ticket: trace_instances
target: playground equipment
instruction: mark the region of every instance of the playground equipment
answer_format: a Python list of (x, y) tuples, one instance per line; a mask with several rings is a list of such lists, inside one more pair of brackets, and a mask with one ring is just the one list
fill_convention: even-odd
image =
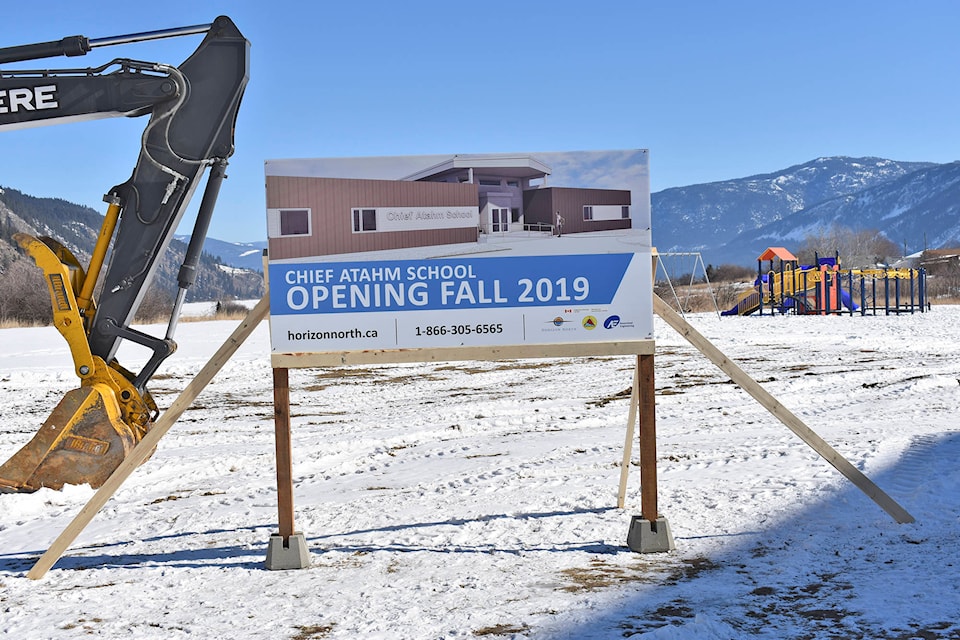
[(723, 312), (725, 316), (769, 313), (826, 314), (892, 314), (923, 312), (927, 309), (925, 269), (902, 269), (886, 268), (841, 270), (839, 255), (823, 258), (816, 256), (816, 264), (801, 266), (797, 258), (784, 247), (769, 247), (758, 258), (758, 275), (753, 288), (742, 295), (733, 307)]

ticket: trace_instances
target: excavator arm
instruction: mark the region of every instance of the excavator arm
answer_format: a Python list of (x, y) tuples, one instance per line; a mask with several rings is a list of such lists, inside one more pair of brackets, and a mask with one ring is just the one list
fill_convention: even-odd
[[(44, 272), (54, 312), (54, 324), (69, 344), (80, 386), (66, 395), (36, 436), (0, 468), (0, 492), (36, 490), (41, 487), (62, 488), (63, 483), (101, 485), (152, 424), (158, 409), (145, 386), (164, 360), (177, 349), (173, 336), (187, 289), (194, 283), (203, 243), (234, 144), (234, 126), (248, 75), (250, 45), (230, 19), (221, 15), (211, 24), (91, 40), (79, 35), (56, 41), (0, 49), (0, 65), (63, 55), (76, 57), (98, 47), (203, 33), (205, 37), (191, 56), (178, 66), (119, 58), (97, 68), (55, 70), (0, 70), (0, 131), (107, 117), (150, 117), (141, 137), (139, 157), (130, 178), (106, 191), (107, 212), (88, 266), (85, 270), (72, 252), (54, 239), (18, 234), (14, 238)], [(148, 335), (129, 326), (204, 173), (208, 176), (188, 248), (178, 275), (178, 292), (164, 338)], [(146, 347), (153, 354), (138, 373), (127, 371), (114, 358), (124, 340)]]

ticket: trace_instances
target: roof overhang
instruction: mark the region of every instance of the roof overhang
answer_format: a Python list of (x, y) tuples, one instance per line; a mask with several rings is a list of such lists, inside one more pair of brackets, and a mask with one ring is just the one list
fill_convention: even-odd
[(442, 162), (401, 178), (405, 181), (414, 181), (440, 177), (446, 174), (455, 173), (465, 169), (484, 170), (506, 177), (525, 178), (540, 178), (550, 174), (552, 169), (531, 156), (525, 155), (510, 156), (498, 155), (468, 155), (456, 155)]

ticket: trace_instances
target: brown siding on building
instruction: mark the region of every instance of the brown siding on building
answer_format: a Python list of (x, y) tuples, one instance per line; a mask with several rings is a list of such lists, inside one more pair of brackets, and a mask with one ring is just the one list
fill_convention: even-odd
[(475, 184), (303, 177), (266, 176), (267, 209), (308, 208), (312, 211), (311, 234), (307, 236), (268, 238), (270, 259), (281, 259), (470, 242), (477, 242), (478, 232), (476, 227), (411, 231), (354, 233), (352, 229), (352, 209), (357, 207), (478, 206), (478, 192)]
[(524, 220), (526, 224), (537, 223), (555, 225), (557, 211), (564, 217), (563, 233), (574, 233), (631, 228), (631, 219), (603, 220), (583, 220), (583, 207), (590, 205), (631, 205), (631, 194), (629, 190), (590, 189), (580, 188), (546, 187), (524, 191)]
[(553, 189), (549, 188), (541, 188), (537, 189), (525, 190), (523, 193), (523, 202), (524, 220), (525, 224), (534, 224), (538, 223), (542, 224), (551, 225), (555, 224), (555, 215), (556, 209), (553, 208)]

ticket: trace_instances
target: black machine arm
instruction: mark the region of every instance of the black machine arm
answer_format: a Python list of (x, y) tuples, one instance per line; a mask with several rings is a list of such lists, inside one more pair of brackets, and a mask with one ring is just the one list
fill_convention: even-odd
[(164, 38), (205, 33), (214, 25), (208, 24), (152, 31), (126, 35), (93, 39), (89, 39), (83, 36), (71, 36), (55, 41), (10, 47), (0, 49), (0, 64), (63, 56), (71, 57), (84, 55), (95, 48), (103, 46), (110, 46)]
[[(82, 55), (95, 47), (201, 33), (206, 35), (194, 53), (178, 67), (119, 58), (99, 68), (52, 71), (0, 71), (0, 130), (106, 117), (150, 115), (142, 137), (140, 154), (130, 179), (110, 189), (104, 199), (120, 206), (120, 215), (104, 277), (104, 286), (89, 326), (88, 338), (92, 353), (110, 362), (123, 338), (133, 340), (153, 350), (154, 356), (137, 377), (135, 385), (141, 390), (163, 359), (173, 351), (172, 334), (186, 288), (192, 284), (200, 252), (227, 163), (234, 150), (233, 134), (238, 108), (248, 79), (249, 43), (230, 19), (221, 15), (212, 24), (91, 40), (78, 35), (58, 41), (0, 49), (0, 64), (61, 55)], [(165, 339), (139, 334), (129, 326), (201, 178), (207, 168), (212, 168), (179, 280), (180, 290)]]

